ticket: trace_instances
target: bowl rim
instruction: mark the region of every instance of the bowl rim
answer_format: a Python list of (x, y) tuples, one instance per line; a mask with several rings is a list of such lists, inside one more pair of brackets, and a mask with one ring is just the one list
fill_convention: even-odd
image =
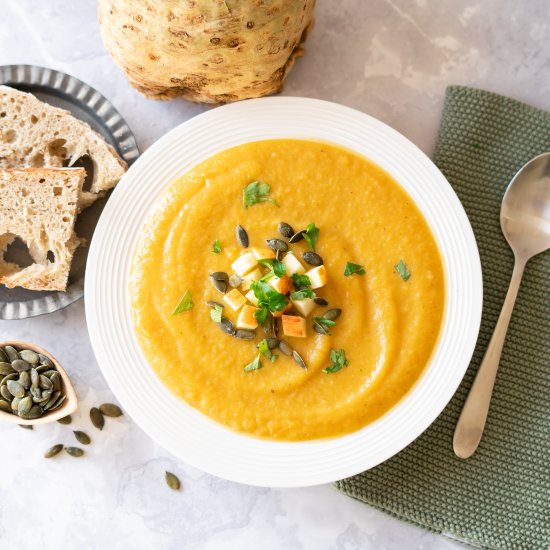
[[(403, 135), (377, 119), (348, 107), (317, 99), (286, 97), (271, 97), (244, 101), (219, 107), (184, 122), (161, 138), (143, 154), (124, 176), (112, 195), (100, 219), (90, 249), (85, 287), (86, 316), (92, 345), (101, 369), (115, 395), (131, 417), (159, 444), (187, 463), (222, 478), (258, 486), (291, 487), (314, 485), (335, 481), (373, 467), (394, 455), (416, 439), (438, 416), (453, 396), (465, 373), (475, 346), (480, 325), (483, 294), (480, 259), (473, 231), (461, 203), (445, 177), (427, 156)], [(411, 390), (387, 413), (358, 431), (334, 438), (299, 442), (278, 442), (260, 439), (233, 431), (211, 420), (171, 394), (153, 374), (139, 347), (129, 315), (129, 269), (139, 231), (167, 186), (180, 175), (212, 154), (245, 142), (287, 137), (331, 142), (368, 158), (390, 173), (413, 200), (424, 216), (437, 242), (444, 263), (446, 303), (439, 340), (426, 369)], [(157, 410), (140, 407), (138, 396), (146, 389), (162, 397), (163, 406)], [(132, 359), (133, 372), (130, 380), (114, 367), (122, 358), (116, 348), (119, 344)], [(193, 148), (183, 149), (185, 143), (193, 143)]]

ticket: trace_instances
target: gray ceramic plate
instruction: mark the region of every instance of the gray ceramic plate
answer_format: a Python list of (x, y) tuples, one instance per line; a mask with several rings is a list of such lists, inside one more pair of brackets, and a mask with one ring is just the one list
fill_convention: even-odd
[[(77, 118), (87, 123), (118, 151), (129, 166), (137, 159), (139, 153), (135, 139), (130, 129), (120, 114), (109, 101), (97, 91), (75, 77), (59, 71), (31, 65), (8, 65), (0, 67), (0, 84), (5, 84), (23, 91), (32, 93), (41, 100), (55, 106), (69, 111)], [(56, 311), (83, 297), (85, 265), (89, 246), (80, 246), (75, 253), (70, 272), (67, 292), (33, 291), (20, 288), (9, 289), (0, 284), (0, 319), (21, 319)], [(97, 201), (78, 216), (75, 228), (78, 236), (83, 238), (89, 244), (96, 224), (107, 198)], [(31, 261), (25, 246), (17, 240), (7, 251), (6, 258), (21, 265), (28, 265)], [(89, 173), (92, 166), (76, 163), (85, 167)]]

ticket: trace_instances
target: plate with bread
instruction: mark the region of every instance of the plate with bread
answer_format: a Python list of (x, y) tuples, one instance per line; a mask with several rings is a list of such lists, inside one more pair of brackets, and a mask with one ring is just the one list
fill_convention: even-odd
[(0, 186), (3, 198), (0, 204), (0, 319), (19, 319), (56, 311), (76, 301), (83, 296), (85, 266), (88, 248), (96, 224), (110, 192), (139, 154), (134, 136), (126, 123), (111, 103), (97, 91), (71, 75), (41, 67), (25, 65), (0, 66)]

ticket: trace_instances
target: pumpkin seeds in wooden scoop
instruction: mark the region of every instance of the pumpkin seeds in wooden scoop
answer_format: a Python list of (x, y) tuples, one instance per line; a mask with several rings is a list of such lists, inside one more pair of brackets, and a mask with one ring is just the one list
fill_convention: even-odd
[(22, 398), (19, 402), (17, 410), (18, 415), (22, 417), (23, 416), (29, 413), (33, 405), (33, 402), (31, 397), (29, 396), (25, 396), (27, 397)]
[(1, 362), (5, 362), (9, 363), (10, 361), (7, 355), (3, 349), (1, 347), (0, 350), (0, 360)]
[(114, 418), (119, 417), (123, 415), (123, 413), (119, 406), (111, 403), (105, 403), (100, 405), (99, 409), (101, 413), (105, 416)]
[(179, 491), (181, 487), (181, 484), (179, 478), (174, 474), (170, 472), (166, 471), (165, 474), (165, 481), (169, 488), (175, 491)]
[(28, 371), (32, 368), (31, 364), (21, 359), (17, 359), (13, 361), (12, 360), (11, 365), (13, 369), (14, 370), (18, 372)]
[(26, 349), (19, 352), (21, 359), (29, 363), (33, 366), (37, 366), (39, 362), (39, 357), (37, 353), (31, 350)]
[(50, 448), (45, 452), (44, 457), (48, 459), (53, 457), (60, 453), (63, 448), (63, 444), (56, 444)]
[(84, 454), (84, 450), (80, 448), (71, 446), (69, 447), (65, 447), (64, 449), (66, 453), (73, 457), (82, 457)]
[(21, 358), (19, 354), (15, 348), (11, 346), (4, 346), (4, 351), (10, 362), (12, 362), (16, 360), (20, 360)]
[(79, 430), (75, 430), (74, 432), (73, 430), (74, 435), (78, 442), (84, 445), (87, 445), (91, 443), (91, 438), (84, 432)]
[(30, 376), (29, 371), (24, 371), (23, 373), (22, 371), (19, 377), (19, 381), (23, 386), (26, 390), (30, 388), (31, 384), (31, 380)]
[(92, 423), (97, 429), (102, 430), (104, 426), (105, 420), (104, 422), (104, 417), (100, 410), (98, 408), (94, 407), (90, 409), (90, 418)]
[(0, 362), (0, 375), (6, 375), (12, 373), (14, 370), (9, 362)]
[(21, 383), (15, 380), (9, 380), (7, 383), (7, 387), (9, 392), (10, 392), (13, 397), (22, 398), (24, 397), (25, 393), (25, 389)]
[(0, 411), (11, 413), (12, 411), (11, 406), (9, 402), (3, 399), (0, 399)]

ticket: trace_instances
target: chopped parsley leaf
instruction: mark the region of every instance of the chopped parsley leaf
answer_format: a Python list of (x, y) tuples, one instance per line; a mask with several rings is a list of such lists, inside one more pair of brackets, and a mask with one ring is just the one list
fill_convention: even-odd
[(361, 275), (365, 275), (366, 273), (364, 266), (358, 264), (350, 263), (352, 262), (347, 262), (345, 267), (344, 274), (346, 277), (355, 274)]
[(411, 274), (406, 264), (405, 264), (403, 260), (400, 260), (399, 263), (394, 266), (396, 272), (400, 275), (403, 280), (403, 281), (407, 281), (410, 278)]
[(331, 365), (323, 370), (322, 372), (327, 374), (329, 373), (333, 373), (337, 372), (343, 368), (344, 366), (348, 365), (348, 360), (346, 359), (344, 350), (342, 349), (339, 350), (331, 349), (330, 354)]
[(279, 206), (275, 199), (268, 197), (271, 188), (270, 185), (264, 182), (254, 181), (247, 185), (243, 191), (243, 206), (246, 208), (255, 204), (263, 202), (270, 202), (278, 206)]
[(172, 315), (175, 315), (191, 309), (193, 306), (191, 291), (187, 289), (187, 291), (182, 298), (172, 313)]

